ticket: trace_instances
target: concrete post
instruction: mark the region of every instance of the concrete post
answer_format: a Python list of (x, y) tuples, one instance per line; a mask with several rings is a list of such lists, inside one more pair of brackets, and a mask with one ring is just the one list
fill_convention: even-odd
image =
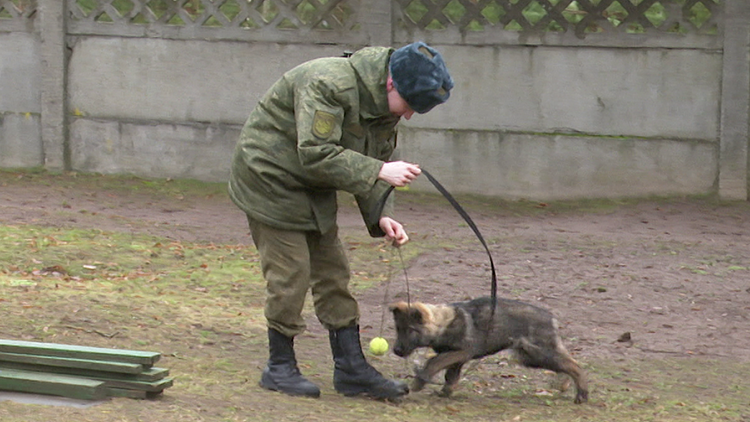
[(722, 199), (735, 200), (748, 200), (748, 144), (750, 140), (750, 3), (746, 0), (725, 0), (725, 12), (721, 114), (719, 172), (719, 195)]
[(385, 46), (391, 46), (393, 41), (392, 26), (392, 11), (395, 2), (378, 0), (374, 1), (369, 1), (363, 1), (359, 3), (359, 15), (358, 19), (364, 29), (368, 34), (368, 38), (370, 41), (370, 45)]
[(45, 168), (49, 170), (69, 170), (70, 164), (67, 135), (68, 133), (67, 122), (66, 97), (67, 73), (65, 33), (66, 0), (38, 0), (41, 63), (42, 72), (41, 83), (41, 133)]

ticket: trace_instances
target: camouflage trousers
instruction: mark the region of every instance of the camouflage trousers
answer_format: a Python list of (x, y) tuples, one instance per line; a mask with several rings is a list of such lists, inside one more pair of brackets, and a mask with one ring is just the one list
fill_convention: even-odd
[(350, 274), (348, 260), (338, 235), (337, 225), (327, 233), (278, 229), (248, 218), (251, 234), (260, 256), (262, 272), (266, 283), (267, 293), (265, 311), (268, 327), (276, 330), (289, 337), (297, 336), (307, 328), (302, 314), (301, 316), (308, 289), (311, 291), (316, 316), (322, 325), (329, 330), (347, 327), (357, 323), (359, 316), (358, 304), (348, 289)]

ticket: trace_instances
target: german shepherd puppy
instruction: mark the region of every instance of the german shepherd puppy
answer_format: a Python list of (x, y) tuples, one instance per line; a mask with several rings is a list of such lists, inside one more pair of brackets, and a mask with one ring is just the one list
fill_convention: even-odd
[(411, 391), (419, 391), (440, 371), (445, 369), (445, 383), (442, 389), (442, 396), (449, 396), (459, 380), (463, 365), (473, 359), (477, 359), (511, 348), (525, 367), (542, 368), (569, 375), (575, 383), (577, 390), (574, 402), (578, 404), (588, 401), (588, 385), (586, 375), (561, 342), (557, 321), (551, 313), (544, 309), (520, 301), (498, 298), (494, 316), (492, 316), (492, 300), (489, 296), (468, 301), (437, 305), (400, 302), (389, 306), (395, 321), (397, 337), (393, 352), (400, 357), (407, 357), (417, 348), (430, 347), (438, 354), (429, 359), (423, 368), (418, 369)]

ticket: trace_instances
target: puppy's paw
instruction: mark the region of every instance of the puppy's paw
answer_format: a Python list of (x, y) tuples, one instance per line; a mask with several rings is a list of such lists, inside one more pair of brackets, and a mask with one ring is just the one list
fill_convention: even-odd
[(588, 397), (589, 395), (588, 390), (578, 390), (575, 398), (574, 401), (575, 404), (580, 404), (585, 403), (588, 401)]
[(441, 397), (446, 398), (450, 397), (453, 393), (453, 389), (452, 386), (445, 385), (437, 394)]

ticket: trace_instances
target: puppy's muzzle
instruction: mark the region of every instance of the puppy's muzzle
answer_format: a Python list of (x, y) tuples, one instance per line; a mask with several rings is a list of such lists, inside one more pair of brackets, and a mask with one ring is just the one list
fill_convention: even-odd
[(393, 351), (397, 356), (404, 358), (408, 357), (415, 349), (416, 348), (411, 348), (405, 347), (402, 345), (398, 344), (394, 346)]

